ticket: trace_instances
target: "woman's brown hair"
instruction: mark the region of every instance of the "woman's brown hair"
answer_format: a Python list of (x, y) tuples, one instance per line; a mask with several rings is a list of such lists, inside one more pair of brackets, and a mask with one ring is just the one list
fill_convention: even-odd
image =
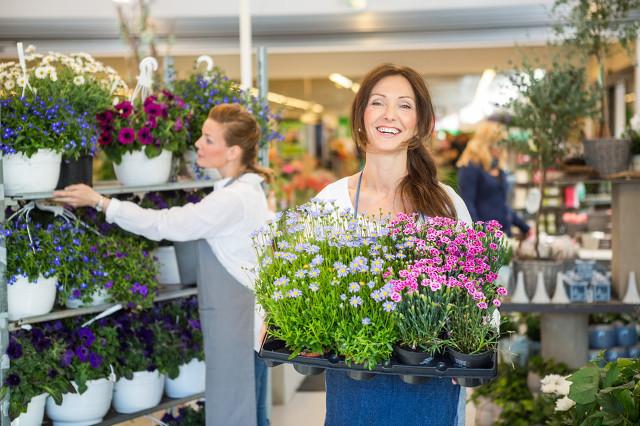
[(407, 143), (408, 150), (407, 161), (407, 174), (402, 180), (398, 189), (405, 209), (411, 209), (429, 216), (442, 216), (456, 219), (457, 214), (453, 202), (442, 185), (438, 182), (436, 165), (426, 146), (430, 139), (434, 130), (435, 118), (430, 94), (422, 77), (414, 70), (408, 67), (402, 67), (389, 64), (382, 64), (369, 72), (362, 82), (353, 102), (351, 115), (352, 121), (352, 133), (356, 144), (360, 150), (366, 151), (367, 137), (365, 130), (364, 115), (373, 88), (379, 81), (386, 77), (399, 75), (405, 78), (411, 85), (415, 96), (417, 120), (416, 134)]
[(253, 172), (262, 176), (268, 184), (272, 182), (272, 170), (263, 167), (258, 164), (258, 150), (261, 137), (261, 129), (254, 117), (248, 111), (238, 104), (219, 104), (212, 108), (208, 114), (208, 118), (224, 126), (224, 138), (227, 146), (239, 146), (242, 150), (242, 155), (241, 162), (247, 171)]

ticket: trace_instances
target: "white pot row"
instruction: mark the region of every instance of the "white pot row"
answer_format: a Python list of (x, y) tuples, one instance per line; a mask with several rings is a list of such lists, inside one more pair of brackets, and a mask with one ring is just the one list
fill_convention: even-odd
[(167, 395), (172, 398), (182, 398), (204, 391), (205, 363), (194, 359), (188, 363), (180, 366), (180, 375), (175, 380), (167, 379), (157, 371), (149, 372), (144, 371), (136, 372), (131, 380), (122, 378), (115, 382), (108, 379), (91, 380), (87, 383), (88, 389), (82, 394), (68, 393), (63, 395), (62, 404), (58, 405), (53, 399), (45, 394), (34, 397), (28, 406), (27, 411), (11, 422), (11, 426), (37, 426), (42, 423), (46, 405), (46, 414), (53, 422), (54, 426), (82, 426), (100, 423), (112, 405), (117, 413), (133, 413), (156, 406), (161, 401), (164, 389)]
[[(48, 149), (39, 149), (30, 158), (21, 153), (2, 155), (4, 189), (7, 196), (41, 192), (50, 192), (54, 190), (59, 178), (62, 155)], [(152, 159), (147, 158), (142, 150), (131, 153), (123, 154), (121, 164), (114, 164), (114, 169), (119, 182), (126, 186), (141, 186), (162, 184), (167, 182), (170, 176), (172, 154), (164, 149), (159, 156)]]

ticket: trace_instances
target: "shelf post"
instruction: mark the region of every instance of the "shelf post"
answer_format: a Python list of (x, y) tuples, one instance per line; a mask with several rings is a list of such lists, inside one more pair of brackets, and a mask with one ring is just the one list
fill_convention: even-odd
[[(8, 310), (6, 274), (7, 258), (7, 254), (4, 235), (0, 239), (0, 386), (4, 383), (9, 367), (9, 361), (7, 353), (6, 355), (9, 340), (8, 325)], [(10, 426), (9, 411), (9, 392), (0, 403), (0, 426)], [(5, 225), (5, 212), (6, 202), (4, 192), (2, 161), (0, 161), (0, 224)]]
[(636, 276), (640, 276), (640, 265), (638, 261), (638, 254), (640, 250), (640, 226), (638, 226), (638, 206), (640, 206), (640, 181), (635, 180), (627, 182), (613, 182), (612, 187), (612, 272), (613, 290), (620, 300), (626, 293), (629, 273), (635, 270)]
[(579, 368), (585, 365), (588, 360), (588, 313), (557, 313), (545, 312), (540, 314), (541, 346), (542, 354), (543, 358), (565, 363), (571, 368)]

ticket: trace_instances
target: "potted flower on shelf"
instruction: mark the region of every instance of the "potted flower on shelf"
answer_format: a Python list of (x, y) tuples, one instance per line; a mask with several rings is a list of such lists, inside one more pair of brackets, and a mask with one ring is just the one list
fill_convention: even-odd
[(179, 408), (177, 415), (167, 411), (160, 420), (169, 426), (200, 426), (205, 424), (205, 401), (197, 401), (196, 403), (197, 407), (187, 406)]
[(602, 175), (607, 175), (626, 170), (629, 165), (629, 157), (631, 144), (629, 140), (612, 138), (610, 127), (609, 87), (607, 83), (607, 57), (619, 44), (629, 53), (640, 28), (640, 21), (632, 14), (640, 9), (640, 0), (555, 0), (553, 10), (558, 21), (555, 32), (564, 39), (565, 45), (574, 47), (585, 56), (591, 58), (597, 67), (597, 75), (593, 83), (594, 88), (599, 96), (597, 107), (597, 129), (596, 138), (583, 140), (586, 163)]
[(164, 353), (161, 342), (164, 331), (161, 325), (154, 317), (152, 312), (147, 310), (138, 312), (123, 312), (111, 321), (117, 332), (117, 339), (118, 343), (116, 349), (118, 353), (113, 366), (117, 380), (114, 388), (113, 407), (118, 413), (130, 413), (150, 408), (158, 404), (162, 397), (164, 387), (166, 367), (163, 362), (165, 358), (174, 355), (169, 352)]
[(167, 373), (167, 379), (165, 385), (165, 393), (172, 398), (180, 398), (203, 392), (205, 388), (205, 369), (202, 332), (199, 319), (197, 297), (193, 297), (182, 300), (168, 302), (158, 306), (156, 314), (163, 330), (159, 337), (161, 348), (160, 352), (163, 359), (162, 363)]
[[(517, 90), (519, 94), (505, 105), (510, 115), (509, 126), (522, 131), (522, 137), (516, 137), (512, 134), (505, 143), (528, 157), (532, 175), (538, 179), (536, 188), (530, 190), (533, 200), (530, 212), (535, 213), (535, 236), (532, 253), (525, 254), (525, 249), (529, 244), (522, 243), (516, 253), (514, 268), (516, 274), (521, 270), (530, 272), (530, 281), (536, 278), (538, 270), (543, 273), (545, 282), (550, 285), (554, 282), (561, 267), (561, 262), (549, 257), (549, 253), (542, 252), (540, 226), (544, 211), (549, 169), (557, 167), (566, 153), (568, 141), (578, 134), (583, 119), (593, 113), (596, 97), (594, 93), (586, 89), (586, 77), (584, 68), (554, 60), (551, 66), (541, 75), (534, 66), (526, 61), (510, 75), (510, 81)], [(526, 282), (527, 287), (535, 288), (536, 282)]]
[(218, 179), (220, 174), (214, 169), (201, 169), (195, 164), (196, 156), (194, 144), (200, 136), (203, 123), (207, 119), (210, 109), (221, 103), (238, 103), (244, 106), (249, 112), (253, 113), (261, 129), (262, 134), (261, 147), (268, 146), (271, 141), (282, 139), (281, 135), (277, 132), (275, 124), (276, 118), (271, 112), (267, 103), (262, 101), (257, 97), (240, 89), (238, 83), (228, 78), (220, 68), (212, 66), (210, 70), (200, 72), (196, 69), (187, 79), (179, 80), (174, 83), (175, 92), (189, 104), (192, 115), (188, 124), (188, 130), (190, 138), (190, 144), (184, 155), (184, 160), (187, 173), (196, 179)]
[(100, 133), (99, 146), (114, 163), (114, 169), (119, 182), (126, 186), (139, 186), (161, 184), (168, 181), (171, 173), (171, 165), (172, 153), (181, 154), (186, 148), (189, 141), (188, 126), (188, 106), (181, 98), (163, 89), (159, 94), (146, 97), (143, 102), (125, 100), (97, 115)]
[(62, 245), (57, 236), (62, 235), (69, 231), (71, 225), (61, 219), (56, 219), (47, 225), (34, 221), (32, 217), (19, 215), (9, 221), (3, 232), (6, 239), (7, 255), (7, 288), (8, 310), (9, 319), (13, 320), (48, 313), (54, 306), (57, 288), (59, 284), (59, 277), (64, 275), (66, 270), (65, 257), (68, 253), (68, 248)]
[(65, 344), (65, 349), (62, 354), (59, 361), (64, 377), (73, 385), (73, 390), (64, 394), (61, 400), (48, 399), (46, 404), (47, 416), (56, 423), (75, 424), (92, 424), (99, 423), (108, 411), (112, 400), (113, 382), (111, 375), (111, 365), (114, 361), (117, 348), (117, 335), (114, 328), (103, 322), (97, 327), (84, 326), (82, 323), (86, 318), (77, 317), (66, 321), (56, 321), (46, 324), (45, 329), (52, 338)]
[[(97, 143), (96, 114), (110, 106), (115, 95), (126, 93), (127, 87), (114, 69), (104, 65), (86, 53), (65, 54), (50, 52), (45, 55), (35, 53), (35, 47), (29, 46), (25, 54), (26, 76), (17, 62), (9, 62), (0, 66), (0, 92), (4, 97), (17, 99), (32, 96), (37, 93), (38, 98), (54, 104), (62, 104), (69, 116), (63, 121), (50, 117), (46, 117), (59, 133), (63, 133), (62, 156), (62, 166), (57, 188), (79, 182), (92, 184), (92, 160)], [(36, 121), (38, 116), (32, 117), (27, 114), (28, 122)], [(28, 138), (42, 136), (35, 134), (24, 134)], [(46, 127), (37, 126), (46, 131)], [(27, 81), (29, 86), (25, 88)]]
[(4, 399), (9, 392), (9, 415), (13, 424), (24, 426), (37, 426), (42, 424), (47, 396), (51, 396), (55, 401), (61, 401), (63, 394), (73, 390), (70, 383), (64, 375), (59, 361), (64, 351), (64, 346), (63, 342), (53, 339), (45, 334), (41, 328), (34, 327), (29, 330), (20, 330), (10, 333), (8, 346), (6, 352), (9, 359), (10, 365), (0, 389), (0, 398)]

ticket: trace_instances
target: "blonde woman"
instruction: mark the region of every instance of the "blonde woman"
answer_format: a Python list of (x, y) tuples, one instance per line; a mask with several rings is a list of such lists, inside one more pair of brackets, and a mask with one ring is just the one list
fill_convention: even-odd
[(481, 221), (496, 220), (501, 223), (506, 233), (510, 236), (512, 225), (518, 227), (525, 236), (529, 230), (529, 226), (507, 205), (507, 184), (503, 161), (503, 150), (498, 146), (498, 142), (506, 137), (505, 130), (499, 123), (484, 121), (479, 124), (473, 137), (468, 143), (457, 163), (458, 171), (458, 190), (468, 209), (474, 221)]

